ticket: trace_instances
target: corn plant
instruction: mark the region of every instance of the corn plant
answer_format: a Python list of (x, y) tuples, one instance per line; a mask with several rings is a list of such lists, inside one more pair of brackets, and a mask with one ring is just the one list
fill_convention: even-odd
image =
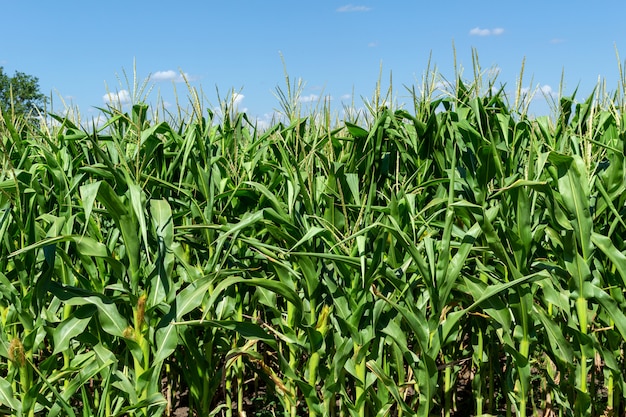
[(178, 108), (175, 115), (153, 110), (142, 101), (143, 84), (129, 107), (115, 106), (100, 109), (107, 120), (102, 126), (84, 126), (72, 115), (50, 114), (51, 124), (3, 113), (0, 125), (0, 358), (0, 413), (15, 415), (169, 416), (186, 409), (189, 415), (379, 416), (538, 415), (587, 416), (622, 415), (625, 409), (624, 367), (626, 255), (624, 242), (625, 134), (623, 94), (608, 95), (601, 85), (580, 103), (575, 95), (558, 97), (552, 116), (530, 117), (520, 83), (512, 101), (494, 79), (486, 79), (474, 53), (472, 81), (464, 79), (459, 69), (450, 83), (434, 71), (427, 74), (420, 90), (409, 86), (412, 110), (394, 104), (392, 86), (384, 95), (381, 79), (363, 112), (350, 112), (340, 121), (325, 102), (308, 115), (297, 100), (304, 85), (287, 80), (287, 90), (277, 90), (283, 116), (264, 131), (226, 99), (219, 111), (206, 109), (200, 93), (190, 88), (190, 109)]

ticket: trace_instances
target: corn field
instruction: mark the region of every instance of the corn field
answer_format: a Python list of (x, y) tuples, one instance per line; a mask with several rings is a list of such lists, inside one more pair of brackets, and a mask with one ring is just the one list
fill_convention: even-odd
[(220, 117), (192, 96), (190, 113), (177, 117), (151, 117), (151, 107), (139, 101), (126, 111), (112, 106), (102, 111), (108, 119), (103, 126), (82, 126), (70, 117), (53, 115), (54, 123), (32, 123), (5, 113), (0, 122), (0, 414), (22, 416), (469, 416), (617, 416), (626, 414), (626, 314), (626, 130), (624, 85), (611, 97), (600, 88), (578, 102), (576, 95), (556, 98), (553, 116), (529, 117), (524, 99), (509, 100), (503, 88), (482, 88), (480, 77), (465, 82), (459, 75), (446, 95), (434, 96), (434, 79), (427, 78), (423, 95), (413, 91), (410, 106), (396, 107), (378, 90), (359, 115), (335, 121), (327, 108), (303, 116), (290, 83), (280, 94), (286, 117), (263, 130), (245, 115), (224, 107)]

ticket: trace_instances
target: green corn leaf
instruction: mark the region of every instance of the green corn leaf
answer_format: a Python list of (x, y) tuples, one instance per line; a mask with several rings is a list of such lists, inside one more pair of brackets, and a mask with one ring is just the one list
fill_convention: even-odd
[[(64, 386), (62, 391), (59, 393), (64, 402), (68, 402), (81, 388), (83, 388), (96, 378), (102, 372), (109, 368), (113, 364), (113, 360), (102, 364), (97, 361), (94, 355), (85, 362), (81, 363), (79, 371), (75, 377), (71, 379), (68, 384)], [(56, 401), (47, 414), (47, 416), (52, 417), (59, 415), (62, 411), (67, 412), (62, 401)]]
[[(167, 401), (162, 394), (158, 393), (153, 393), (147, 398), (132, 403), (132, 405), (123, 408), (117, 413), (111, 417), (118, 417), (135, 414), (134, 411), (150, 407), (155, 407), (164, 409), (167, 405)], [(159, 413), (153, 415), (160, 415), (160, 411)]]
[(156, 306), (162, 299), (169, 303), (173, 300), (174, 296), (173, 292), (174, 286), (172, 275), (174, 264), (173, 244), (174, 240), (174, 229), (171, 208), (167, 201), (163, 200), (150, 200), (150, 211), (152, 219), (152, 226), (157, 238), (158, 256), (156, 260), (157, 275), (153, 280), (153, 284), (150, 289), (150, 293), (148, 306)]
[(365, 254), (366, 239), (365, 235), (362, 234), (355, 237), (356, 240), (359, 257), (360, 260), (361, 276), (363, 286), (365, 286), (366, 278), (366, 268), (367, 262)]
[(520, 271), (527, 272), (527, 261), (533, 242), (533, 238), (531, 220), (531, 208), (530, 199), (526, 188), (518, 188), (513, 193), (516, 203), (516, 219), (513, 230), (516, 242), (513, 242), (513, 245), (517, 266)]
[(437, 381), (439, 373), (434, 359), (430, 355), (424, 354), (419, 363), (415, 374), (418, 381), (420, 381), (419, 388), (419, 401), (416, 416), (425, 417), (430, 416), (430, 412), (434, 406), (433, 401), (437, 391)]
[(601, 234), (595, 232), (591, 234), (591, 240), (595, 245), (598, 248), (609, 258), (622, 278), (622, 279), (626, 287), (626, 256), (616, 248), (610, 238)]
[(398, 347), (404, 358), (409, 364), (414, 364), (419, 361), (419, 357), (409, 346), (407, 339), (407, 333), (404, 328), (403, 330), (400, 326), (396, 321), (392, 321), (381, 331), (388, 335)]
[[(603, 198), (598, 203), (594, 215), (594, 220), (602, 218), (607, 207), (613, 215), (623, 228), (626, 228), (626, 223), (618, 211), (604, 186), (602, 182), (596, 179), (595, 185)], [(626, 189), (626, 188), (623, 184), (614, 194), (621, 196)]]
[(11, 383), (4, 378), (5, 377), (0, 377), (0, 404), (4, 405), (9, 407), (16, 412), (16, 415), (21, 415), (22, 406), (20, 402), (16, 398), (13, 391)]
[(312, 415), (311, 412), (317, 413), (314, 415), (323, 415), (324, 413), (322, 405), (317, 393), (316, 387), (298, 379), (294, 381), (302, 393), (306, 402), (310, 415)]
[(303, 244), (308, 242), (315, 237), (320, 234), (322, 234), (326, 233), (327, 229), (315, 226), (311, 226), (300, 240), (294, 245), (290, 248), (290, 251), (294, 251), (297, 248)]
[(56, 387), (52, 385), (48, 378), (44, 377), (44, 376), (38, 368), (31, 363), (29, 365), (41, 380), (46, 387), (52, 392), (53, 397), (56, 401), (56, 405), (63, 409), (66, 416), (71, 417), (75, 417), (75, 413), (70, 405), (57, 389)]
[(53, 354), (57, 354), (66, 351), (69, 347), (70, 340), (83, 333), (95, 313), (96, 313), (97, 309), (94, 305), (84, 305), (75, 310), (70, 317), (59, 324), (54, 330), (53, 334), (54, 349)]
[(376, 361), (370, 359), (367, 363), (367, 368), (376, 375), (377, 378), (382, 382), (384, 387), (387, 389), (394, 399), (397, 405), (406, 413), (411, 413), (410, 407), (406, 403), (403, 399), (401, 394), (395, 381), (390, 377), (387, 374), (380, 366)]
[(139, 224), (139, 231), (144, 243), (146, 254), (148, 258), (148, 262), (150, 262), (150, 256), (148, 246), (148, 234), (146, 221), (144, 213), (144, 196), (141, 187), (130, 180), (130, 178), (127, 178), (127, 182), (132, 210), (134, 211), (135, 217)]
[(24, 142), (21, 137), (20, 133), (17, 130), (12, 120), (12, 115), (7, 111), (3, 111), (1, 114), (4, 124), (9, 132), (9, 135), (7, 135), (7, 144), (5, 145), (7, 148), (16, 147), (20, 153), (24, 153)]
[(198, 131), (192, 126), (185, 132), (182, 147), (182, 160), (181, 164), (182, 170), (181, 174), (179, 178), (179, 182), (178, 186), (181, 187), (184, 176), (185, 171), (188, 164), (187, 162), (192, 151), (197, 143), (198, 137)]
[(101, 243), (90, 237), (86, 236), (81, 237), (73, 236), (72, 239), (76, 244), (77, 249), (80, 254), (84, 256), (91, 257), (108, 257), (109, 253), (107, 248), (105, 244)]
[(114, 336), (121, 337), (128, 326), (127, 321), (118, 311), (116, 306), (112, 303), (103, 301), (97, 297), (90, 297), (91, 302), (98, 307), (98, 317), (103, 330), (108, 333)]
[(97, 189), (97, 198), (106, 208), (108, 212), (114, 219), (118, 219), (122, 216), (127, 215), (128, 211), (124, 203), (107, 182), (102, 182), (100, 181), (93, 185), (88, 191), (93, 192)]
[(354, 344), (351, 338), (343, 338), (337, 341), (338, 344), (330, 361), (331, 374), (333, 379), (333, 383), (340, 382), (343, 374), (344, 374), (345, 370), (346, 363), (350, 357), (351, 353), (352, 353)]
[(369, 133), (368, 131), (355, 124), (347, 122), (345, 122), (346, 127), (351, 135), (359, 139), (364, 139), (368, 137)]
[[(5, 199), (2, 197), (0, 197), (0, 241), (2, 241), (9, 226), (12, 220), (11, 209), (11, 204), (9, 200), (3, 201)], [(0, 185), (0, 192), (2, 189)]]
[(111, 335), (121, 337), (128, 326), (128, 322), (119, 312), (115, 304), (103, 295), (91, 293), (87, 291), (72, 287), (62, 285), (55, 282), (50, 282), (50, 292), (57, 297), (67, 305), (93, 305), (97, 307), (98, 317), (103, 330)]
[(508, 289), (527, 282), (540, 279), (549, 279), (550, 277), (546, 271), (539, 271), (541, 272), (534, 273), (520, 277), (514, 280), (491, 285), (483, 292), (481, 296), (477, 299), (469, 306), (465, 310), (469, 312), (478, 306), (483, 302), (500, 293)]
[(205, 306), (205, 311), (203, 315), (203, 319), (208, 314), (210, 310), (214, 308), (218, 299), (226, 288), (239, 283), (243, 283), (251, 287), (258, 286), (274, 292), (279, 295), (280, 295), (295, 306), (295, 312), (298, 316), (296, 321), (299, 322), (301, 320), (301, 316), (303, 309), (302, 302), (297, 293), (286, 285), (284, 283), (263, 278), (254, 278), (248, 279), (238, 276), (232, 276), (220, 282), (215, 288), (208, 301)]
[[(114, 191), (107, 182), (103, 182), (99, 185), (97, 199), (107, 208), (107, 214), (111, 216), (119, 228), (121, 232), (128, 264), (130, 278), (133, 291), (137, 292), (139, 283), (140, 255), (141, 248), (140, 237), (143, 233), (134, 214), (134, 211), (139, 211), (139, 208), (127, 208), (125, 202)], [(133, 200), (137, 200), (137, 192), (135, 187)], [(134, 201), (133, 205), (137, 205), (138, 201)]]
[(301, 257), (305, 256), (322, 259), (334, 262), (338, 265), (346, 265), (352, 268), (360, 268), (361, 263), (359, 257), (348, 256), (344, 255), (340, 255), (332, 253), (302, 252), (293, 252), (291, 255)]
[(626, 339), (626, 316), (612, 297), (605, 291), (595, 285), (590, 285), (590, 291), (595, 300), (598, 302), (612, 319), (615, 326), (625, 341)]
[(570, 341), (567, 340), (564, 335), (561, 328), (553, 318), (548, 316), (544, 310), (536, 304), (533, 306), (536, 314), (535, 316), (539, 319), (545, 330), (551, 347), (551, 353), (563, 363), (573, 366), (574, 352)]
[(279, 217), (288, 219), (289, 218), (277, 196), (273, 193), (264, 185), (256, 182), (250, 181), (245, 181), (244, 183), (255, 189), (270, 202), (272, 207), (278, 213)]
[(176, 309), (176, 321), (181, 321), (182, 317), (197, 308), (201, 306), (203, 300), (207, 295), (209, 289), (213, 284), (213, 277), (205, 277), (190, 284), (178, 293), (175, 303)]
[(141, 144), (144, 144), (150, 137), (154, 137), (156, 135), (165, 135), (172, 132), (171, 127), (165, 122), (160, 122), (153, 125), (146, 129), (141, 131)]
[(494, 227), (492, 223), (494, 221), (500, 210), (500, 206), (496, 206), (484, 211), (482, 218), (480, 220), (482, 229), (488, 243), (496, 258), (507, 265), (514, 278), (520, 278), (522, 275), (515, 265), (512, 261), (500, 237)]
[(506, 192), (522, 187), (527, 187), (535, 189), (541, 191), (545, 189), (548, 183), (544, 181), (537, 181), (521, 179), (518, 179), (511, 184), (507, 186), (503, 187), (499, 189), (493, 194), (490, 196), (493, 198), (497, 197)]
[(356, 205), (362, 205), (359, 183), (359, 178), (357, 174), (353, 173), (348, 173), (344, 176), (348, 185), (353, 199)]
[(314, 313), (315, 307), (315, 291), (319, 288), (321, 283), (319, 277), (317, 270), (318, 265), (312, 258), (308, 257), (297, 257), (296, 261), (298, 265), (301, 269), (304, 280), (308, 300), (312, 303), (312, 314)]
[(230, 320), (209, 320), (205, 322), (211, 326), (235, 331), (245, 338), (253, 340), (261, 340), (267, 343), (273, 348), (277, 348), (275, 339), (259, 325), (255, 323), (234, 321)]
[(431, 346), (430, 331), (430, 327), (423, 312), (415, 308), (408, 308), (399, 305), (381, 294), (376, 294), (391, 306), (399, 313), (400, 313), (407, 323), (415, 337), (421, 353), (426, 353), (430, 352)]
[(18, 298), (21, 295), (15, 286), (1, 271), (0, 273), (0, 292), (5, 298), (9, 300)]
[(576, 241), (581, 250), (582, 257), (587, 261), (591, 255), (592, 248), (592, 244), (589, 238), (593, 230), (593, 222), (591, 217), (589, 204), (590, 196), (588, 175), (584, 162), (580, 156), (568, 156), (551, 152), (549, 156), (549, 161), (556, 166), (558, 173), (558, 186), (559, 192), (562, 197), (564, 205), (568, 212), (571, 223), (576, 233)]
[(56, 244), (71, 241), (75, 242), (80, 253), (85, 256), (105, 257), (109, 255), (105, 245), (88, 236), (67, 235), (65, 236), (59, 236), (46, 238), (30, 245), (28, 245), (10, 254), (9, 257), (13, 257), (21, 255), (24, 253), (38, 249), (44, 249), (48, 247), (54, 248)]
[(460, 246), (448, 264), (448, 270), (446, 274), (446, 279), (441, 284), (439, 288), (441, 304), (445, 305), (448, 301), (449, 294), (458, 284), (460, 274), (462, 269), (466, 264), (467, 258), (474, 246), (476, 240), (482, 232), (482, 229), (479, 223), (475, 223), (463, 237), (462, 242)]
[(101, 182), (99, 181), (90, 184), (82, 185), (79, 189), (82, 202), (83, 209), (85, 214), (85, 229), (83, 233), (86, 233), (89, 222), (93, 208), (98, 192)]
[(178, 337), (177, 326), (173, 323), (169, 323), (169, 324), (156, 330), (155, 335), (156, 350), (154, 354), (153, 363), (156, 364), (160, 363), (169, 357), (176, 349), (178, 345)]
[(273, 336), (266, 332), (261, 325), (254, 323), (242, 321), (226, 320), (213, 320), (201, 319), (199, 320), (193, 320), (176, 322), (172, 322), (171, 325), (176, 326), (202, 326), (225, 329), (234, 331), (243, 337), (249, 340), (260, 340), (264, 342), (274, 349), (278, 348), (276, 341), (275, 336), (290, 343), (298, 342), (275, 331), (273, 332)]
[[(128, 397), (128, 403), (135, 404), (139, 402), (138, 394), (135, 388), (135, 383), (128, 377), (130, 376), (118, 369), (114, 373), (114, 377), (116, 380), (112, 385), (121, 392), (124, 392)], [(120, 410), (116, 415), (124, 415)]]

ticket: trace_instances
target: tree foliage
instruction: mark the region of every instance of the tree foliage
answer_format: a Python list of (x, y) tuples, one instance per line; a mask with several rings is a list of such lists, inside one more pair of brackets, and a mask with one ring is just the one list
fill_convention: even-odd
[(46, 96), (39, 91), (39, 81), (37, 77), (16, 71), (12, 77), (4, 72), (4, 68), (0, 66), (0, 110), (4, 113), (12, 112), (16, 114), (27, 115), (38, 109), (42, 109), (45, 105), (47, 101)]

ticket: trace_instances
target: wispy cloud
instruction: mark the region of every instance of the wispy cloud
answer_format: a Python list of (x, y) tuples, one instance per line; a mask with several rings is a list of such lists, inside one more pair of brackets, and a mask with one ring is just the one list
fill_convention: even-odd
[(489, 29), (477, 27), (475, 27), (468, 32), (472, 36), (498, 36), (503, 34), (505, 29), (501, 28), (497, 28)]
[(375, 41), (371, 42), (369, 42), (367, 46), (370, 48), (374, 48), (378, 46), (379, 44), (379, 42)]
[(320, 97), (318, 97), (320, 96), (315, 94), (311, 94), (306, 96), (301, 96), (299, 100), (303, 103), (308, 103), (318, 101)]
[(545, 97), (546, 96), (556, 97), (558, 96), (558, 92), (553, 90), (553, 89), (550, 85), (544, 84), (545, 85), (541, 85), (538, 87), (539, 89)]
[(565, 42), (565, 39), (559, 38), (554, 38), (550, 40), (550, 43), (555, 44), (559, 44)]
[(494, 78), (498, 77), (501, 73), (502, 71), (500, 67), (495, 66), (490, 68), (487, 71), (487, 76), (490, 78)]
[(330, 94), (322, 95), (311, 93), (311, 94), (300, 96), (298, 100), (301, 103), (314, 103), (329, 102), (334, 100), (335, 98), (331, 95)]
[(339, 7), (336, 11), (339, 12), (366, 12), (371, 10), (371, 7), (361, 5), (357, 5), (350, 4)]
[(117, 92), (110, 92), (106, 94), (102, 97), (104, 102), (107, 103), (123, 104), (127, 104), (131, 102), (131, 96), (128, 90), (121, 90)]
[(85, 121), (81, 124), (84, 126), (88, 129), (94, 126), (97, 127), (102, 127), (107, 121), (107, 120), (106, 116), (102, 114), (97, 114), (99, 115), (91, 115), (87, 116)]
[(554, 98), (558, 98), (558, 91), (555, 91), (550, 85), (546, 84), (538, 84), (533, 90), (527, 87), (521, 88), (521, 94), (522, 98), (532, 100)]
[(186, 78), (188, 81), (190, 76), (186, 73), (182, 73), (172, 70), (167, 70), (165, 71), (158, 71), (154, 73), (150, 76), (150, 80), (157, 82), (173, 81), (174, 82), (184, 82)]
[(245, 97), (244, 95), (240, 93), (234, 92), (232, 95), (232, 103), (233, 107), (238, 108), (239, 106), (242, 102)]
[(267, 129), (275, 125), (280, 120), (284, 120), (284, 116), (279, 113), (275, 111), (276, 112), (266, 113), (256, 118), (256, 127), (262, 131)]
[(248, 113), (248, 108), (242, 105), (245, 95), (237, 92), (233, 92), (226, 100), (222, 102), (220, 106), (214, 107), (213, 110), (219, 117), (223, 117), (227, 116), (222, 112), (226, 107), (231, 113), (232, 116), (239, 112), (244, 113)]

